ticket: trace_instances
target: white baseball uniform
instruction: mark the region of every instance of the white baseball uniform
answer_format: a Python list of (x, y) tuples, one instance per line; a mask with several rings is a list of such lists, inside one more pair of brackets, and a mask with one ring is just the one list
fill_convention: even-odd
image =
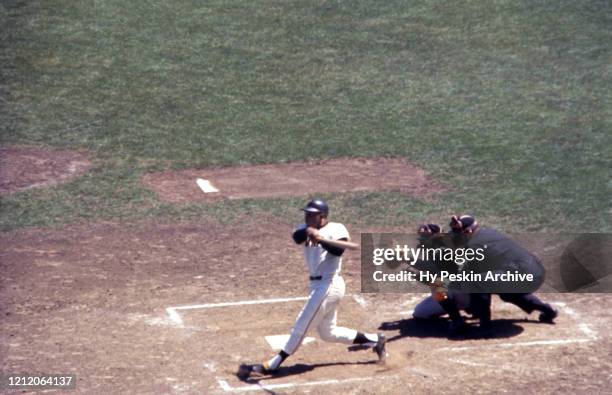
[[(283, 349), (289, 355), (293, 354), (299, 347), (310, 329), (316, 328), (321, 339), (325, 341), (352, 344), (357, 335), (357, 330), (337, 326), (337, 307), (345, 292), (345, 283), (340, 274), (342, 263), (341, 250), (338, 255), (332, 253), (322, 244), (312, 245), (307, 241), (304, 247), (304, 254), (310, 277), (310, 291), (308, 300), (298, 316), (289, 339)], [(329, 222), (319, 229), (319, 235), (324, 239), (332, 240), (349, 239), (349, 232), (343, 224), (333, 222)], [(297, 230), (306, 229), (306, 225), (302, 224)]]

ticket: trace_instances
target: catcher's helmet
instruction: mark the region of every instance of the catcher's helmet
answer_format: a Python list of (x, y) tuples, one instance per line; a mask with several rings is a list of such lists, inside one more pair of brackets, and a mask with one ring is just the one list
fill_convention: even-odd
[(436, 224), (421, 224), (418, 229), (417, 231), (418, 235), (418, 241), (421, 243), (425, 243), (429, 240), (435, 235), (440, 233), (441, 232), (441, 228)]
[(418, 229), (418, 233), (421, 234), (428, 235), (440, 233), (441, 229), (437, 224), (421, 224)]
[(468, 215), (464, 215), (460, 216), (455, 215), (451, 217), (451, 220), (449, 225), (453, 233), (473, 233), (477, 229), (479, 225), (477, 221), (472, 216)]
[(307, 203), (307, 204), (303, 209), (303, 211), (313, 213), (320, 213), (324, 215), (325, 216), (327, 216), (329, 212), (329, 208), (326, 202), (321, 199), (319, 199), (315, 198)]

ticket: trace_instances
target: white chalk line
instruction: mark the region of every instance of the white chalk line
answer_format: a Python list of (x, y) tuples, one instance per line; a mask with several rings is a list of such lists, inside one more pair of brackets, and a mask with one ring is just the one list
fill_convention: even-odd
[(352, 296), (356, 303), (358, 303), (362, 308), (366, 308), (368, 306), (368, 302), (360, 295), (356, 294), (352, 295)]
[[(223, 391), (237, 393), (267, 390), (284, 389), (309, 386), (330, 385), (344, 384), (356, 382), (395, 377), (396, 376), (390, 376), (380, 377), (376, 376), (364, 377), (359, 377), (343, 379), (335, 379), (315, 381), (309, 381), (302, 383), (287, 383), (269, 384), (267, 385), (259, 383), (240, 387), (232, 387), (224, 378), (216, 376), (215, 378)], [(204, 367), (214, 373), (216, 370), (213, 363), (205, 363)]]
[(233, 391), (233, 387), (230, 386), (227, 382), (227, 381), (221, 378), (216, 378), (218, 383), (223, 390), (227, 392), (231, 392)]
[(584, 323), (582, 323), (578, 325), (579, 328), (585, 335), (594, 340), (598, 338), (597, 333), (593, 330), (591, 328), (588, 324)]
[(448, 358), (448, 361), (454, 363), (479, 368), (477, 369), (485, 368), (495, 370), (496, 372), (501, 371), (506, 371), (511, 372), (514, 374), (521, 373), (522, 375), (524, 371), (533, 371), (534, 367), (515, 366), (511, 366), (511, 367), (496, 363), (484, 363), (469, 361), (464, 359), (454, 358)]
[(308, 299), (308, 297), (294, 297), (290, 298), (281, 298), (269, 299), (247, 300), (232, 302), (213, 303), (193, 305), (179, 306), (171, 307), (172, 309), (177, 310), (202, 309), (210, 308), (227, 307), (233, 306), (252, 305), (259, 304), (280, 303), (296, 301), (303, 301)]
[[(235, 392), (233, 393), (260, 391), (265, 390), (286, 389), (291, 388), (311, 386), (344, 384), (379, 379), (384, 379), (393, 378), (397, 376), (387, 376), (381, 377), (377, 376), (349, 378), (345, 379), (335, 379), (315, 381), (309, 381), (301, 383), (297, 383), (293, 382), (287, 383), (269, 384), (267, 385), (259, 383), (240, 387), (232, 387), (224, 378), (217, 376), (215, 378), (222, 390), (226, 392)], [(216, 371), (214, 363), (205, 363), (204, 367), (214, 373)]]
[(461, 351), (478, 349), (499, 348), (524, 347), (537, 346), (554, 345), (558, 345), (576, 343), (581, 343), (590, 342), (595, 339), (589, 338), (575, 338), (573, 339), (543, 340), (539, 341), (519, 342), (509, 343), (505, 343), (487, 344), (475, 346), (453, 347), (449, 347), (439, 348), (438, 351)]
[(308, 299), (308, 297), (295, 297), (291, 298), (279, 298), (271, 299), (251, 300), (231, 302), (214, 303), (180, 306), (176, 306), (165, 308), (170, 319), (178, 325), (183, 325), (183, 321), (178, 311), (179, 310), (201, 309), (225, 307), (249, 305), (263, 304), (280, 303), (298, 301), (304, 301)]
[(183, 321), (179, 314), (178, 314), (174, 308), (170, 307), (169, 306), (166, 310), (169, 317), (174, 323), (180, 326), (183, 326)]
[[(177, 306), (167, 307), (166, 310), (169, 317), (172, 321), (179, 325), (183, 325), (183, 321), (178, 311), (179, 310), (205, 309), (212, 308), (239, 306), (250, 305), (265, 304), (282, 303), (298, 301), (304, 301), (308, 300), (308, 297), (291, 297), (289, 298), (280, 298), (266, 299), (248, 300), (229, 302), (213, 303)], [(346, 295), (351, 296), (363, 309), (369, 304), (361, 295), (357, 294)]]
[(448, 361), (469, 366), (478, 367), (495, 368), (493, 369), (511, 370), (509, 369), (497, 366), (492, 364), (478, 363), (461, 359), (453, 358), (449, 358)]
[(287, 389), (301, 387), (328, 385), (335, 385), (369, 381), (379, 379), (387, 379), (396, 376), (387, 376), (381, 377), (374, 376), (370, 377), (359, 377), (343, 379), (335, 379), (305, 382), (301, 383), (290, 383), (268, 384), (261, 384), (261, 383), (238, 387), (233, 387), (224, 379), (216, 378), (221, 388), (226, 392), (232, 392), (236, 393), (269, 390), (269, 391), (283, 389)]
[(578, 327), (580, 331), (590, 339), (595, 340), (598, 338), (597, 332), (591, 328), (590, 324), (583, 322), (579, 322), (582, 320), (578, 313), (573, 309), (569, 307), (564, 303), (552, 303), (559, 306), (562, 311), (566, 314), (570, 316), (576, 321), (578, 322)]
[(598, 334), (586, 323), (581, 323), (579, 315), (571, 308), (562, 302), (551, 303), (558, 306), (563, 312), (577, 321), (577, 327), (587, 338), (580, 338), (558, 339), (522, 342), (504, 343), (488, 344), (475, 346), (453, 347), (447, 347), (438, 349), (444, 351), (461, 351), (485, 348), (502, 348), (519, 347), (542, 346), (552, 346), (576, 343), (584, 343), (594, 341), (598, 339)]

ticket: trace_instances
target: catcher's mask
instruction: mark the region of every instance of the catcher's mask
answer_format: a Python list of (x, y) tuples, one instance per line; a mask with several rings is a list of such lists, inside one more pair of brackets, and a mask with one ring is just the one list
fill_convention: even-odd
[(440, 233), (441, 229), (438, 225), (434, 224), (420, 224), (417, 230), (418, 236), (418, 240), (420, 243), (424, 243), (428, 240), (434, 235)]
[(453, 233), (458, 234), (471, 234), (478, 229), (479, 225), (477, 221), (472, 216), (468, 215), (464, 215), (460, 216), (456, 215), (453, 215), (449, 225)]
[(311, 213), (320, 213), (325, 217), (327, 217), (329, 212), (329, 208), (326, 202), (321, 199), (314, 199), (310, 201), (306, 204), (306, 206), (302, 209), (304, 212)]
[(419, 226), (418, 231), (419, 235), (430, 235), (438, 233), (440, 233), (440, 228), (438, 225), (434, 224), (423, 224)]

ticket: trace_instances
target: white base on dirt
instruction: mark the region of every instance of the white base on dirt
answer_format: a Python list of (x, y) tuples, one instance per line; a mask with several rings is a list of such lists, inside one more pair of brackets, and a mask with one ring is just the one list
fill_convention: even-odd
[(204, 193), (212, 193), (219, 192), (219, 190), (212, 185), (209, 180), (201, 179), (203, 178), (198, 178), (196, 181), (197, 184)]
[[(280, 350), (284, 347), (288, 340), (290, 336), (289, 334), (285, 334), (281, 335), (275, 335), (265, 336), (265, 339), (274, 351)], [(301, 345), (305, 345), (313, 342), (316, 340), (312, 337), (305, 337)]]

